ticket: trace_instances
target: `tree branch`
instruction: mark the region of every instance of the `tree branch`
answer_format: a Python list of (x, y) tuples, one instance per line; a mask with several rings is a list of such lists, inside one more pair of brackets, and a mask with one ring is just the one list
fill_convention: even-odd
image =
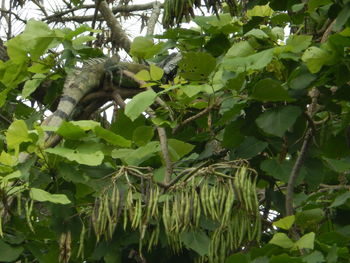
[(149, 35), (153, 35), (154, 33), (155, 26), (158, 20), (160, 13), (161, 9), (160, 11), (161, 4), (160, 3), (156, 1), (153, 5), (153, 10), (148, 22), (147, 33), (148, 37)]
[[(92, 21), (94, 17), (94, 15), (84, 16), (62, 17), (62, 16), (70, 13), (77, 10), (86, 9), (91, 9), (96, 7), (94, 4), (92, 5), (84, 5), (80, 7), (76, 7), (71, 9), (58, 12), (53, 15), (46, 17), (41, 20), (46, 21), (49, 23), (56, 22), (66, 22), (70, 21), (81, 22), (85, 22)], [(155, 2), (151, 2), (151, 3), (136, 5), (125, 5), (119, 6), (112, 8), (112, 13), (114, 14), (123, 12), (126, 13), (140, 11), (148, 10), (152, 8), (154, 3)], [(103, 16), (98, 14), (97, 19), (99, 21), (103, 20)]]
[[(286, 207), (286, 216), (293, 215), (294, 212), (293, 203), (294, 187), (300, 173), (300, 170), (306, 157), (307, 150), (310, 145), (313, 135), (314, 130), (312, 126), (308, 124), (308, 129), (304, 138), (301, 150), (299, 155), (294, 165), (288, 181), (285, 205)], [(311, 103), (308, 108), (308, 114), (311, 120), (313, 116), (317, 110), (317, 99), (319, 95), (319, 91), (315, 88), (310, 91), (309, 95), (311, 98)]]
[(107, 24), (111, 30), (112, 34), (112, 42), (118, 47), (122, 48), (128, 53), (130, 52), (131, 42), (125, 32), (122, 28), (120, 24), (115, 17), (113, 13), (105, 0), (102, 0), (99, 5), (99, 9), (101, 13), (105, 19)]

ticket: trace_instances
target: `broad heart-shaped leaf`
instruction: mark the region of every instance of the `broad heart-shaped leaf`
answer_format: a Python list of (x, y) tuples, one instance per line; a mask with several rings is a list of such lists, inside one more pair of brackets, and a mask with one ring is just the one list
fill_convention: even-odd
[(160, 68), (152, 64), (151, 66), (150, 64), (150, 75), (152, 80), (155, 81), (161, 80), (161, 77), (162, 79), (164, 73), (163, 69)]
[(209, 53), (199, 52), (189, 52), (183, 54), (183, 58), (179, 63), (180, 76), (186, 79), (191, 80), (206, 80), (209, 75), (215, 68), (216, 64), (216, 60)]
[(96, 166), (101, 164), (104, 158), (104, 155), (102, 151), (94, 149), (85, 149), (81, 151), (78, 150), (80, 149), (72, 149), (60, 147), (57, 147), (53, 148), (49, 148), (44, 151), (53, 154), (58, 155), (71, 161), (76, 161), (77, 163), (86, 165), (91, 166)]
[(30, 191), (30, 195), (31, 199), (41, 202), (49, 202), (59, 204), (70, 204), (71, 202), (67, 197), (66, 195), (62, 194), (52, 194), (48, 192), (41, 189), (35, 188), (31, 188)]
[(315, 234), (314, 232), (309, 232), (311, 233), (306, 234), (300, 238), (300, 239), (295, 242), (294, 247), (296, 249), (312, 249), (314, 248)]
[(237, 158), (248, 159), (253, 157), (260, 153), (267, 147), (268, 143), (259, 140), (254, 137), (250, 136), (249, 136), (240, 144), (236, 150), (235, 155)]
[(320, 251), (313, 251), (312, 253), (303, 257), (303, 262), (308, 263), (321, 263), (325, 262), (325, 259), (323, 255)]
[(280, 228), (285, 230), (289, 230), (293, 224), (295, 220), (295, 216), (293, 215), (289, 216), (288, 216), (281, 219), (273, 223), (273, 225)]
[(264, 68), (272, 61), (274, 54), (274, 49), (272, 48), (244, 57), (226, 58), (223, 59), (222, 64), (225, 70), (232, 71), (238, 74), (244, 72), (249, 71), (260, 70)]
[(159, 52), (163, 48), (165, 44), (164, 43), (154, 44), (152, 39), (148, 37), (135, 37), (131, 45), (130, 53), (131, 55), (141, 59), (147, 59), (152, 57)]
[(157, 96), (157, 92), (156, 94), (152, 89), (145, 91), (138, 94), (129, 102), (127, 104), (125, 108), (125, 115), (127, 116), (133, 121), (141, 114), (151, 105), (152, 105), (154, 101)]
[(269, 242), (271, 244), (273, 244), (281, 247), (286, 249), (291, 248), (294, 246), (294, 243), (286, 234), (282, 233), (275, 233), (273, 237)]
[(2, 240), (0, 240), (0, 252), (1, 250), (0, 257), (0, 262), (13, 262), (21, 255), (23, 251), (23, 247), (19, 246), (15, 247), (10, 245), (6, 243)]
[(258, 127), (268, 134), (274, 135), (279, 137), (283, 137), (284, 133), (290, 128), (292, 127), (296, 120), (302, 112), (299, 107), (290, 105), (285, 107), (276, 109), (272, 109), (265, 112), (259, 116), (256, 120)]
[(145, 145), (134, 150), (135, 149), (116, 149), (112, 151), (112, 158), (117, 158), (122, 160), (125, 162), (129, 165), (138, 165), (152, 157), (157, 153), (160, 152), (160, 145), (158, 141), (151, 141)]
[(252, 98), (261, 101), (272, 101), (270, 102), (279, 101), (291, 101), (293, 100), (288, 94), (287, 90), (283, 88), (280, 82), (276, 80), (268, 78), (261, 80), (257, 82), (253, 89), (253, 91), (251, 95)]
[(284, 47), (285, 51), (289, 51), (294, 53), (298, 53), (304, 50), (310, 46), (312, 40), (312, 36), (306, 35), (290, 35), (286, 42), (286, 46)]
[(133, 133), (133, 140), (137, 146), (142, 146), (148, 143), (153, 138), (154, 134), (154, 129), (150, 126), (140, 126), (136, 128)]
[(70, 122), (66, 122), (64, 121), (61, 125), (57, 131), (57, 133), (61, 136), (66, 139), (77, 140), (78, 140), (86, 136), (85, 131), (78, 126)]
[(23, 142), (31, 142), (32, 140), (29, 136), (28, 129), (26, 123), (22, 120), (16, 120), (10, 125), (6, 133), (6, 137), (7, 145), (9, 149), (14, 149), (18, 154), (19, 149), (19, 145)]
[(332, 58), (332, 55), (327, 51), (318, 47), (313, 46), (313, 47), (308, 48), (304, 53), (301, 59), (305, 62), (311, 73), (315, 73), (319, 72), (323, 65), (327, 65), (331, 62)]
[(199, 232), (183, 232), (180, 237), (181, 241), (185, 244), (186, 247), (191, 249), (198, 253), (200, 256), (204, 256), (208, 254), (209, 249), (210, 239), (203, 231)]
[(309, 228), (310, 226), (314, 226), (316, 225), (324, 219), (325, 215), (324, 211), (320, 208), (313, 208), (315, 209), (310, 209), (298, 212), (296, 215), (296, 225), (301, 228)]
[(119, 135), (116, 134), (111, 131), (105, 129), (99, 126), (96, 126), (94, 130), (96, 135), (111, 144), (115, 146), (124, 147), (131, 147), (131, 141), (128, 140)]
[(27, 98), (30, 94), (36, 90), (36, 89), (45, 78), (46, 76), (43, 74), (35, 74), (32, 78), (32, 79), (26, 81), (22, 91), (22, 96), (23, 98)]
[(174, 161), (178, 161), (180, 159), (185, 155), (191, 152), (195, 146), (191, 144), (175, 139), (168, 139), (169, 150), (171, 154), (171, 156)]
[(274, 12), (274, 10), (268, 5), (270, 4), (265, 4), (267, 5), (257, 5), (252, 9), (248, 10), (246, 15), (249, 17), (257, 16), (260, 17), (271, 17)]
[(245, 57), (249, 55), (251, 55), (255, 53), (255, 51), (254, 49), (248, 41), (241, 41), (237, 43), (234, 43), (231, 47), (227, 52), (225, 56), (225, 58), (226, 58)]
[(151, 79), (151, 77), (149, 71), (148, 71), (144, 69), (140, 71), (134, 76), (138, 79), (144, 81), (150, 81)]
[[(280, 162), (275, 159), (268, 159), (263, 161), (262, 161), (260, 165), (260, 168), (265, 172), (276, 179), (287, 183), (294, 164), (294, 162), (285, 160), (287, 161)], [(305, 176), (306, 174), (306, 170), (302, 168), (299, 178), (298, 177), (297, 183), (301, 181)]]

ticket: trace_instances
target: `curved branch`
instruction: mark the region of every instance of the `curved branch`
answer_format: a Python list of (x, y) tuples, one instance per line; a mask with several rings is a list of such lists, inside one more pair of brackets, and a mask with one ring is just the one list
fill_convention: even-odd
[(123, 48), (128, 54), (131, 46), (131, 42), (120, 24), (115, 17), (113, 13), (105, 0), (102, 0), (99, 5), (99, 9), (101, 13), (105, 19), (107, 23), (107, 24), (111, 30), (112, 34), (112, 40), (118, 47)]

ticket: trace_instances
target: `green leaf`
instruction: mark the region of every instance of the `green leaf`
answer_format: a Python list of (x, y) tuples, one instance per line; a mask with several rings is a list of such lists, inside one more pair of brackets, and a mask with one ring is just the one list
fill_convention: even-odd
[(350, 163), (348, 158), (340, 159), (340, 160), (323, 157), (323, 158), (328, 164), (331, 168), (331, 169), (335, 171), (335, 172), (342, 173), (350, 171)]
[(166, 43), (160, 43), (155, 45), (150, 37), (135, 37), (131, 45), (130, 54), (140, 59), (146, 59), (151, 58), (156, 54), (161, 51), (165, 44)]
[(286, 46), (284, 47), (285, 51), (289, 51), (294, 53), (298, 53), (301, 52), (310, 46), (312, 42), (312, 36), (308, 35), (290, 35), (286, 42)]
[(183, 232), (180, 236), (181, 240), (187, 248), (189, 248), (193, 250), (199, 254), (200, 256), (204, 256), (208, 254), (209, 249), (210, 239), (204, 232), (196, 232), (192, 231), (190, 232)]
[(0, 257), (0, 261), (3, 262), (14, 262), (22, 253), (24, 249), (20, 246), (11, 246), (3, 241), (1, 239), (0, 242), (0, 252), (1, 250)]
[(149, 71), (148, 71), (144, 69), (140, 71), (134, 76), (138, 79), (144, 81), (150, 81), (151, 79), (151, 77)]
[(81, 120), (77, 121), (70, 121), (70, 123), (74, 125), (79, 127), (85, 131), (92, 130), (96, 129), (94, 128), (101, 125), (100, 124), (100, 123), (95, 121), (89, 120)]
[[(287, 183), (293, 166), (293, 162), (289, 161), (283, 161), (282, 163), (278, 161), (275, 159), (269, 159), (262, 161), (260, 165), (260, 168), (268, 174), (276, 179)], [(298, 180), (301, 180), (305, 175), (305, 170), (303, 169), (302, 168), (301, 175)]]
[(22, 96), (23, 98), (27, 98), (30, 94), (36, 90), (36, 89), (42, 82), (46, 77), (44, 74), (35, 74), (32, 78), (32, 79), (26, 81), (23, 88), (22, 92)]
[(162, 79), (164, 73), (163, 69), (160, 68), (152, 64), (150, 66), (150, 74), (151, 78), (153, 81), (157, 81), (161, 80), (161, 77)]
[(345, 4), (339, 13), (335, 21), (333, 28), (334, 31), (340, 31), (345, 23), (347, 22), (350, 16), (350, 6), (348, 3), (346, 6)]
[(236, 150), (235, 156), (239, 157), (237, 158), (247, 159), (251, 158), (257, 155), (263, 151), (268, 145), (268, 143), (261, 141), (255, 138), (256, 137), (249, 136), (244, 140), (242, 144), (240, 144), (238, 148)]
[(346, 192), (342, 194), (337, 196), (330, 206), (330, 208), (335, 207), (341, 206), (342, 205), (347, 202), (347, 201), (350, 197), (350, 192), (346, 191), (348, 192)]
[(216, 59), (208, 53), (200, 52), (188, 52), (183, 54), (183, 58), (179, 63), (180, 76), (186, 79), (191, 80), (203, 80), (207, 79), (210, 73), (215, 69), (216, 63)]
[(265, 4), (267, 5), (258, 5), (254, 6), (254, 8), (247, 11), (246, 15), (249, 17), (257, 16), (258, 17), (270, 17), (272, 16), (274, 12), (269, 5), (270, 4)]
[(57, 131), (57, 133), (63, 137), (63, 138), (68, 139), (74, 140), (78, 140), (86, 136), (85, 131), (78, 126), (70, 122), (66, 122), (64, 121), (61, 125)]
[(6, 133), (6, 137), (7, 145), (9, 149), (13, 149), (16, 151), (16, 155), (17, 154), (19, 150), (19, 145), (23, 142), (31, 142), (32, 140), (29, 136), (29, 135), (26, 123), (22, 120), (16, 120), (10, 125)]
[(76, 149), (72, 149), (60, 147), (56, 147), (54, 148), (50, 148), (45, 150), (45, 153), (46, 152), (60, 156), (67, 159), (71, 161), (76, 161), (77, 163), (86, 165), (91, 166), (96, 166), (101, 164), (104, 158), (104, 155), (102, 151), (93, 149), (86, 149), (82, 150)]
[(315, 234), (314, 232), (309, 232), (311, 233), (306, 234), (300, 238), (300, 239), (295, 242), (294, 247), (296, 249), (312, 249), (314, 248)]
[(284, 89), (279, 81), (274, 80), (274, 79), (267, 78), (261, 80), (257, 82), (253, 89), (253, 91), (251, 97), (254, 99), (261, 101), (291, 101), (292, 99), (288, 94), (287, 90)]
[(31, 188), (30, 191), (30, 198), (37, 201), (42, 202), (48, 202), (65, 205), (66, 204), (70, 204), (71, 202), (67, 197), (66, 195), (62, 194), (52, 194), (48, 192), (41, 189), (35, 188)]
[(323, 255), (320, 251), (313, 251), (312, 253), (303, 257), (303, 262), (308, 263), (321, 263), (325, 262), (325, 259)]
[(307, 228), (311, 226), (315, 226), (320, 222), (323, 220), (325, 215), (323, 210), (319, 208), (313, 208), (315, 209), (310, 209), (299, 212), (296, 215), (296, 223), (299, 227), (307, 229)]
[(195, 145), (190, 144), (176, 139), (168, 139), (168, 144), (170, 153), (173, 160), (176, 161), (180, 160), (182, 157), (189, 153), (194, 149)]
[(328, 65), (330, 62), (332, 58), (331, 54), (325, 50), (314, 46), (307, 49), (302, 56), (302, 60), (305, 62), (311, 73), (316, 73), (320, 71), (323, 65)]
[(159, 142), (155, 141), (152, 141), (147, 144), (135, 150), (131, 149), (116, 149), (112, 151), (112, 158), (117, 158), (121, 159), (125, 162), (130, 165), (138, 165), (152, 157), (161, 150)]
[(150, 142), (154, 135), (154, 129), (150, 126), (140, 126), (136, 128), (133, 133), (133, 140), (137, 146), (142, 146)]
[(274, 135), (279, 137), (283, 137), (286, 131), (291, 128), (294, 124), (296, 120), (300, 115), (302, 111), (301, 111), (299, 107), (295, 106), (287, 106), (282, 108), (274, 109), (269, 110), (260, 115), (256, 120), (258, 127), (268, 134)]
[(283, 248), (292, 248), (294, 245), (294, 243), (286, 234), (282, 233), (275, 233), (273, 237), (269, 242), (271, 244), (273, 244)]
[(263, 30), (259, 29), (253, 29), (251, 30), (244, 35), (244, 36), (249, 37), (249, 36), (254, 37), (258, 39), (268, 39), (269, 37)]
[(262, 51), (245, 57), (225, 58), (223, 59), (222, 64), (223, 68), (229, 71), (231, 71), (237, 73), (243, 73), (241, 72), (260, 70), (266, 67), (272, 60), (274, 56), (274, 49), (269, 49)]
[(285, 230), (289, 230), (294, 223), (295, 219), (295, 216), (293, 215), (289, 216), (288, 216), (281, 219), (273, 223), (273, 225), (280, 228)]
[(227, 52), (225, 56), (225, 58), (226, 58), (245, 57), (249, 55), (251, 55), (255, 53), (255, 51), (248, 41), (241, 41), (237, 43), (234, 43), (231, 47)]
[(302, 263), (302, 259), (301, 261), (300, 257), (293, 257), (286, 254), (283, 254), (279, 255), (275, 255), (271, 256), (269, 263)]
[(125, 115), (127, 116), (133, 121), (141, 114), (151, 105), (152, 105), (155, 100), (157, 96), (157, 92), (156, 94), (152, 89), (145, 91), (140, 93), (133, 97), (133, 99), (129, 102), (127, 104), (125, 108)]
[(237, 253), (229, 256), (225, 261), (225, 263), (250, 263), (251, 261), (250, 262), (249, 257), (247, 254), (243, 254), (241, 251), (241, 253)]
[(99, 137), (103, 139), (109, 143), (115, 146), (124, 147), (131, 147), (131, 141), (128, 140), (119, 135), (116, 134), (111, 131), (105, 129), (99, 126), (96, 126), (94, 130), (95, 134)]

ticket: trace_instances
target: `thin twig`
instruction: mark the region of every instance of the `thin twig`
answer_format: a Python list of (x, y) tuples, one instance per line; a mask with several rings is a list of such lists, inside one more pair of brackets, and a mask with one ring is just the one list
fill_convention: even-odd
[(192, 116), (188, 118), (182, 122), (173, 129), (173, 134), (177, 132), (180, 128), (197, 119), (201, 117), (211, 111), (216, 105), (215, 103), (209, 106), (205, 109), (195, 115)]

